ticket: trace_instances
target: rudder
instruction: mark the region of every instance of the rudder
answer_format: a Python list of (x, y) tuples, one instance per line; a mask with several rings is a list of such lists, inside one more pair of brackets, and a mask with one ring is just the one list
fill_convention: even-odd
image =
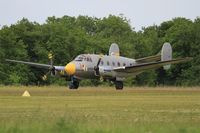
[(109, 50), (109, 55), (111, 56), (112, 55), (119, 56), (120, 54), (119, 48), (117, 44), (116, 43), (112, 43)]
[[(162, 47), (161, 54), (161, 61), (165, 61), (172, 60), (172, 48), (170, 44), (171, 43), (165, 42)], [(167, 70), (169, 69), (171, 65), (167, 65), (163, 66), (164, 69)]]

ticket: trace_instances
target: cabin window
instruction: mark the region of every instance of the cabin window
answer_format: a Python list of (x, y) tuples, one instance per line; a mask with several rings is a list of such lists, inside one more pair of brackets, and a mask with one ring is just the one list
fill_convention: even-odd
[(126, 66), (126, 63), (123, 63), (123, 66)]
[(103, 63), (105, 62), (101, 61), (101, 65), (105, 64)]
[(77, 56), (79, 57), (75, 58), (75, 61), (81, 61), (79, 62), (83, 61), (84, 58), (81, 56)]
[(89, 62), (93, 62), (92, 61), (91, 57), (87, 57), (87, 59), (85, 59)]
[(85, 57), (84, 56), (83, 61), (87, 61), (87, 58)]
[(110, 64), (108, 60), (107, 63), (108, 67)]
[(115, 62), (112, 62), (112, 65), (115, 66)]
[(117, 63), (118, 67), (120, 67), (120, 62)]

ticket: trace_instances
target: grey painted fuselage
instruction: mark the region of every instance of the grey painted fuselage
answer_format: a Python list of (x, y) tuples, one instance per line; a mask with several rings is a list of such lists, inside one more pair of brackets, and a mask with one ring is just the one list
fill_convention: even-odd
[(192, 60), (191, 57), (172, 59), (172, 46), (168, 43), (164, 43), (162, 47), (161, 52), (155, 55), (141, 58), (137, 59), (133, 59), (125, 57), (120, 56), (119, 48), (117, 44), (113, 43), (110, 47), (109, 51), (109, 55), (86, 54), (82, 54), (77, 56), (74, 60), (64, 66), (54, 66), (51, 53), (49, 56), (50, 64), (43, 64), (39, 63), (22, 61), (16, 60), (6, 59), (7, 62), (26, 64), (35, 67), (49, 70), (43, 77), (42, 79), (45, 80), (47, 79), (47, 75), (51, 74), (51, 76), (62, 77), (68, 81), (72, 81), (68, 84), (70, 89), (77, 89), (79, 86), (79, 81), (83, 79), (99, 79), (112, 81), (115, 85), (115, 89), (119, 90), (123, 89), (123, 81), (128, 77), (133, 77), (145, 71), (155, 69), (162, 67), (166, 70), (169, 69), (171, 64), (175, 64), (185, 62)]
[[(130, 76), (130, 74), (124, 73), (114, 72), (113, 69), (116, 68), (131, 66), (135, 65), (136, 64), (135, 59), (128, 58), (120, 56), (110, 55), (105, 55), (87, 54), (83, 54), (78, 56), (71, 62), (75, 64), (76, 68), (76, 73), (74, 74), (76, 78), (81, 79), (87, 79), (85, 78), (93, 79), (98, 78), (100, 77), (95, 75), (94, 67), (97, 65), (99, 58), (101, 58), (101, 63), (100, 61), (99, 67), (100, 75), (105, 79), (119, 78), (121, 80), (126, 77), (129, 76)], [(131, 76), (134, 76), (133, 72), (132, 74), (131, 72)]]

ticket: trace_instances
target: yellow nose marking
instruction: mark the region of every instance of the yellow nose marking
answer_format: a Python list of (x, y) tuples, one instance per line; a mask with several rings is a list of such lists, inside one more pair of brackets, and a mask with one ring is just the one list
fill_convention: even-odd
[(65, 67), (65, 72), (69, 75), (73, 75), (75, 73), (76, 69), (75, 64), (73, 63), (68, 63)]

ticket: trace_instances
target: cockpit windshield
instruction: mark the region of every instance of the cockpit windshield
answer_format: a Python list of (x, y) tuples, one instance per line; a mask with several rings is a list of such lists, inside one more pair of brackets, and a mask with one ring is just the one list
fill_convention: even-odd
[(80, 55), (76, 57), (75, 60), (76, 61), (81, 61), (79, 62), (83, 61), (84, 57), (83, 55)]
[(82, 62), (83, 61), (87, 61), (92, 62), (92, 60), (90, 56), (82, 55), (80, 55), (76, 57), (75, 60), (76, 61)]

